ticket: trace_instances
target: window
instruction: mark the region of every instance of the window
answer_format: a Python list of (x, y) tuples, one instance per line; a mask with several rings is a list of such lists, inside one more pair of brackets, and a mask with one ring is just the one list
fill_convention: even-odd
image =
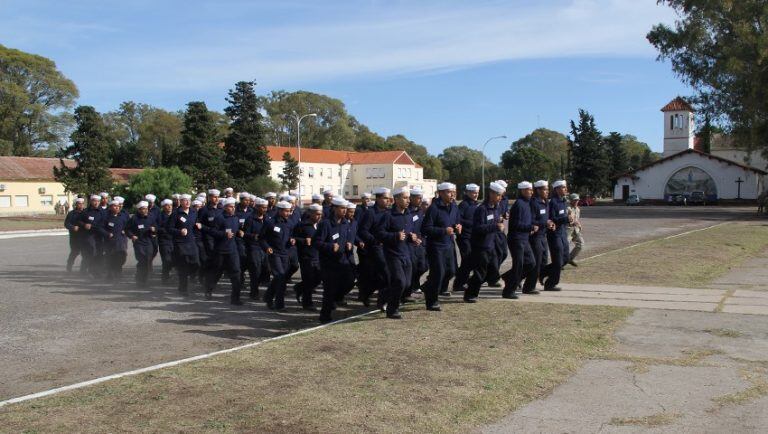
[(41, 195), (40, 200), (41, 205), (44, 206), (53, 206), (53, 196), (51, 195)]
[(327, 179), (332, 179), (332, 169), (328, 168), (326, 171), (327, 175)]
[(11, 196), (0, 196), (0, 208), (7, 208), (11, 207)]
[(309, 178), (313, 178), (314, 176), (314, 167), (309, 167), (308, 170), (308, 176)]
[(16, 195), (14, 199), (16, 208), (17, 207), (28, 207), (29, 205), (28, 200), (28, 196), (24, 195)]
[(670, 130), (673, 130), (674, 128), (674, 116), (672, 115), (670, 115)]
[(69, 200), (67, 195), (58, 195), (57, 197), (57, 201), (61, 204), (67, 203)]
[(322, 195), (325, 189), (322, 187), (321, 187), (318, 189), (318, 193)]
[(353, 185), (353, 196), (358, 196), (359, 194), (359, 190), (358, 185)]

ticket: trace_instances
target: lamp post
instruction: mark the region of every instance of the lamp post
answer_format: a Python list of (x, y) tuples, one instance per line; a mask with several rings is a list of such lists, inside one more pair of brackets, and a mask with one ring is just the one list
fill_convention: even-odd
[(483, 145), (481, 148), (482, 160), (482, 171), (481, 169), (482, 176), (481, 180), (482, 196), (482, 200), (486, 199), (485, 198), (485, 179), (484, 175), (485, 167), (485, 160), (486, 160), (484, 151), (489, 142), (498, 139), (505, 139), (508, 137), (505, 135), (500, 135), (502, 136), (497, 136), (489, 138)]
[(311, 113), (300, 116), (294, 112), (291, 116), (296, 122), (297, 128), (297, 140), (298, 160), (297, 164), (299, 169), (298, 184), (298, 206), (301, 207), (302, 202), (301, 179), (301, 150), (300, 131), (300, 127), (301, 121), (308, 117), (317, 117), (317, 113)]

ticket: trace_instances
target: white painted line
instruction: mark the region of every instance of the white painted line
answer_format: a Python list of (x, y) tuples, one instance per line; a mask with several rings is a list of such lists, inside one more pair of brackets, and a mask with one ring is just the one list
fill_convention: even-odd
[(14, 231), (0, 232), (0, 239), (7, 239), (26, 238), (30, 237), (53, 236), (59, 236), (68, 235), (68, 231), (64, 229), (57, 229), (53, 230), (45, 230), (23, 231)]
[(69, 385), (51, 389), (36, 393), (0, 401), (0, 407), (12, 404), (48, 396), (97, 384), (122, 377), (131, 376), (204, 359), (219, 355), (238, 351), (262, 345), (266, 343), (319, 330), (335, 324), (339, 324), (345, 322), (375, 313), (381, 311), (377, 309), (345, 318), (329, 323), (270, 338), (236, 347), (217, 351), (159, 364), (143, 368), (110, 375)]
[(718, 227), (733, 222), (731, 221), (726, 221), (720, 223), (702, 228), (692, 230), (668, 236), (660, 238), (656, 238), (631, 245), (597, 254), (580, 260), (580, 261), (584, 261), (592, 259), (606, 255), (626, 250), (647, 244), (658, 241), (663, 240), (673, 239), (682, 236)]

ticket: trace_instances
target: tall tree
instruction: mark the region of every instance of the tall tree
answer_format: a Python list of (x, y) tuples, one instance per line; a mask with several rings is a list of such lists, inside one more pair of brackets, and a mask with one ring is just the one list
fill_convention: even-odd
[(493, 179), (499, 174), (498, 166), (489, 161), (481, 152), (470, 148), (466, 146), (452, 146), (445, 149), (438, 157), (442, 163), (443, 168), (447, 171), (447, 179), (456, 184), (461, 190), (465, 184), (472, 183), (479, 183), (482, 177), (482, 168), (483, 160), (485, 160), (485, 176), (486, 184)]
[(601, 194), (607, 192), (610, 185), (609, 179), (610, 163), (609, 157), (603, 145), (602, 134), (596, 127), (594, 117), (585, 110), (580, 109), (578, 126), (574, 121), (570, 121), (571, 129), (571, 135), (569, 142), (571, 153), (571, 181), (575, 190), (591, 194)]
[(604, 146), (609, 155), (610, 163), (610, 169), (609, 174), (611, 177), (626, 173), (629, 169), (629, 158), (624, 144), (622, 135), (616, 132), (611, 132), (609, 135), (603, 138)]
[(254, 90), (255, 83), (242, 81), (236, 84), (234, 89), (230, 90), (227, 100), (229, 104), (224, 111), (231, 121), (228, 135), (224, 142), (225, 162), (235, 188), (242, 189), (251, 178), (267, 174), (270, 168), (269, 157), (264, 142), (264, 133), (262, 123), (262, 116), (259, 112), (259, 102)]
[(178, 153), (181, 139), (182, 121), (181, 117), (176, 114), (145, 104), (129, 101), (122, 102), (118, 110), (109, 112), (104, 115), (105, 122), (110, 129), (115, 138), (113, 150), (113, 167), (151, 167), (172, 166), (178, 164)]
[(652, 151), (647, 144), (638, 140), (636, 136), (629, 134), (622, 135), (622, 145), (627, 155), (628, 160), (629, 170), (633, 170), (656, 161), (661, 158), (660, 154)]
[(27, 156), (42, 148), (63, 146), (74, 122), (73, 118), (67, 111), (74, 106), (78, 91), (74, 83), (63, 75), (50, 59), (0, 45), (0, 150), (14, 155)]
[(278, 174), (278, 178), (281, 180), (281, 184), (283, 188), (290, 191), (296, 189), (298, 186), (300, 170), (298, 161), (291, 156), (290, 152), (285, 152), (282, 158), (284, 165), (282, 173)]
[(749, 149), (768, 150), (768, 69), (764, 67), (768, 61), (768, 31), (768, 3), (762, 0), (716, 1), (710, 0), (659, 0), (658, 3), (668, 5), (677, 12), (679, 18), (672, 27), (662, 24), (655, 25), (646, 37), (659, 53), (659, 60), (670, 60), (675, 73), (694, 89), (697, 95), (696, 102), (701, 111), (713, 115), (712, 122), (720, 124)]
[(405, 150), (413, 159), (413, 160), (424, 168), (424, 178), (431, 179), (445, 179), (445, 172), (443, 168), (442, 163), (437, 157), (430, 155), (425, 147), (414, 142), (402, 135), (398, 134), (386, 138), (380, 146), (380, 150)]
[[(108, 169), (111, 161), (110, 151), (111, 137), (98, 112), (92, 106), (80, 106), (75, 109), (76, 130), (71, 134), (71, 144), (60, 152), (60, 167), (54, 167), (54, 176), (56, 180), (62, 183), (67, 191), (80, 194), (87, 194), (109, 189), (113, 183), (110, 173)], [(68, 166), (64, 164), (63, 158), (74, 159), (76, 166)]]
[(504, 152), (501, 157), (501, 167), (505, 170), (508, 179), (514, 182), (518, 182), (526, 180), (533, 182), (540, 179), (554, 179), (556, 176), (555, 164), (547, 154), (535, 147), (521, 146)]
[(182, 134), (182, 148), (180, 152), (181, 169), (192, 177), (196, 189), (203, 189), (209, 187), (221, 187), (227, 181), (227, 175), (224, 163), (224, 153), (217, 140), (217, 128), (212, 115), (207, 108), (204, 102), (188, 102), (188, 108), (184, 115), (184, 128)]

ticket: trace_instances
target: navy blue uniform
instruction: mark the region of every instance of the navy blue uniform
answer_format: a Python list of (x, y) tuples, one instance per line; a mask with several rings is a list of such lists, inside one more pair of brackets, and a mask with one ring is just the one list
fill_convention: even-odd
[(531, 282), (535, 285), (536, 275), (536, 261), (529, 240), (534, 224), (531, 201), (521, 197), (516, 200), (511, 209), (508, 230), (507, 240), (513, 261), (513, 268), (504, 275), (505, 284), (502, 296), (508, 297), (512, 296), (517, 288), (522, 283), (522, 279), (526, 278), (526, 283)]
[[(76, 258), (81, 254), (82, 236), (79, 223), (81, 216), (82, 210), (72, 209), (74, 210), (69, 211), (65, 218), (64, 223), (65, 228), (69, 231), (69, 240), (70, 252), (67, 260), (66, 267), (67, 271), (71, 273)], [(83, 266), (83, 262), (81, 260), (81, 270)]]
[(370, 231), (373, 220), (373, 211), (371, 207), (359, 205), (356, 211), (357, 232), (355, 240), (359, 262), (358, 266), (359, 276), (358, 280), (359, 298), (367, 307), (369, 297), (373, 293), (374, 275), (375, 270), (372, 264), (372, 253), (370, 253), (374, 243), (374, 237)]
[(473, 217), (472, 242), (472, 266), (473, 272), (469, 280), (464, 296), (464, 301), (472, 301), (478, 297), (481, 285), (488, 280), (490, 274), (498, 274), (498, 264), (496, 244), (499, 233), (504, 233), (498, 226), (502, 220), (501, 209), (499, 205), (491, 205), (487, 200), (476, 208)]
[[(241, 282), (243, 285), (245, 281), (245, 273), (248, 269), (247, 265), (248, 257), (245, 239), (239, 236), (235, 238), (240, 258)], [(237, 216), (239, 225), (239, 230), (244, 232), (245, 226), (250, 216), (254, 213), (254, 209), (250, 207), (243, 208), (241, 204), (236, 205), (235, 215)]]
[(103, 242), (103, 238), (106, 234), (104, 228), (105, 214), (101, 208), (94, 208), (88, 207), (80, 215), (79, 225), (82, 238), (81, 251), (82, 257), (81, 274), (90, 273), (95, 276), (100, 273), (99, 268), (101, 265)]
[(461, 263), (457, 271), (453, 285), (454, 291), (462, 290), (464, 285), (468, 280), (470, 272), (472, 268), (471, 257), (472, 252), (471, 247), (471, 238), (474, 213), (478, 205), (478, 201), (471, 199), (466, 195), (458, 206), (460, 215), (460, 222), (462, 226), (462, 232), (458, 238), (457, 242), (461, 259)]
[[(547, 228), (547, 223), (549, 219), (548, 208), (548, 202), (535, 197), (531, 201), (531, 206), (534, 222), (539, 228), (537, 232), (531, 235), (529, 240), (536, 262), (536, 268), (537, 278), (540, 276), (548, 261)], [(536, 281), (529, 282), (527, 279), (523, 287), (523, 291), (526, 292), (534, 290)]]
[[(352, 278), (348, 280), (348, 283), (336, 297), (337, 306), (340, 304), (345, 305), (345, 297), (353, 288), (359, 276), (358, 266), (355, 259), (355, 249), (353, 248), (347, 252), (348, 259), (352, 273)], [(358, 231), (358, 226), (357, 213), (354, 219), (348, 219), (349, 226), (347, 239), (353, 243), (353, 246), (359, 246), (359, 240), (357, 235)]]
[[(294, 245), (289, 248), (289, 268), (287, 276), (287, 280), (290, 281), (295, 273), (300, 269), (300, 264), (298, 250), (298, 245)], [(296, 205), (293, 210), (289, 218), (290, 223), (294, 229), (301, 223), (301, 212)], [(300, 289), (294, 286), (294, 290), (297, 291)]]
[(159, 250), (162, 266), (162, 271), (161, 278), (163, 283), (167, 283), (170, 278), (170, 273), (173, 267), (173, 237), (168, 227), (170, 221), (173, 214), (172, 212), (168, 213), (161, 211), (158, 215), (157, 222), (157, 237)]
[(260, 283), (262, 274), (267, 270), (267, 256), (262, 247), (260, 241), (260, 236), (262, 232), (266, 217), (262, 216), (260, 219), (255, 212), (246, 220), (243, 237), (247, 254), (246, 265), (248, 270), (250, 281), (250, 298), (255, 299), (258, 297)]
[(427, 255), (429, 266), (429, 274), (424, 289), (425, 301), (428, 308), (436, 307), (438, 303), (438, 295), (448, 292), (448, 285), (456, 270), (456, 260), (454, 240), (454, 235), (448, 235), (446, 231), (447, 227), (455, 228), (460, 221), (458, 208), (454, 202), (446, 204), (441, 199), (436, 199), (425, 212), (424, 221), (422, 225), (422, 235), (426, 238), (427, 246)]
[(422, 226), (424, 219), (424, 213), (420, 207), (410, 207), (409, 210), (413, 224), (413, 233), (417, 235), (421, 242), (420, 244), (411, 244), (412, 256), (412, 281), (410, 286), (407, 291), (402, 295), (404, 299), (409, 297), (413, 292), (421, 287), (421, 276), (428, 271), (428, 267), (426, 249), (426, 244), (422, 235)]
[(544, 290), (551, 290), (559, 284), (560, 279), (561, 269), (568, 260), (569, 254), (569, 244), (567, 234), (568, 223), (567, 202), (566, 198), (559, 198), (555, 196), (549, 200), (548, 211), (550, 219), (555, 223), (555, 229), (548, 231), (547, 238), (551, 260), (550, 264), (545, 267), (542, 274), (544, 281)]
[(213, 256), (215, 240), (211, 233), (209, 232), (217, 215), (222, 214), (223, 210), (217, 203), (216, 207), (209, 203), (198, 211), (198, 221), (201, 225), (201, 240), (203, 249), (200, 253), (201, 264), (204, 268), (204, 271), (207, 276), (209, 269), (213, 267)]
[(207, 233), (214, 239), (214, 247), (210, 261), (211, 266), (206, 272), (206, 294), (209, 298), (225, 270), (231, 282), (231, 291), (230, 302), (236, 304), (240, 302), (241, 285), (240, 256), (236, 239), (240, 226), (237, 214), (228, 215), (223, 212), (215, 217), (212, 225), (208, 227)]
[(316, 247), (311, 243), (317, 229), (317, 224), (307, 218), (294, 228), (294, 234), (297, 246), (302, 280), (296, 286), (297, 297), (301, 302), (303, 307), (308, 308), (312, 306), (312, 294), (321, 281), (319, 254)]
[(327, 322), (331, 320), (331, 314), (335, 307), (335, 302), (339, 292), (343, 291), (348, 285), (353, 276), (348, 253), (354, 240), (349, 239), (349, 222), (346, 218), (336, 219), (333, 215), (330, 219), (322, 220), (315, 233), (312, 242), (318, 250), (321, 267), (321, 276), (323, 284), (323, 294), (320, 315), (321, 322)]
[[(199, 252), (195, 237), (195, 224), (197, 221), (197, 211), (191, 207), (186, 213), (182, 208), (178, 208), (172, 215), (168, 224), (168, 228), (173, 238), (175, 265), (179, 277), (178, 288), (180, 292), (186, 293), (188, 289), (188, 280), (200, 267)], [(186, 229), (186, 234), (181, 233)]]
[[(402, 295), (411, 286), (412, 272), (412, 245), (413, 221), (412, 216), (407, 209), (401, 211), (394, 205), (388, 213), (383, 214), (381, 222), (375, 235), (383, 244), (389, 278), (389, 282), (385, 299), (387, 306), (386, 311), (388, 315), (395, 314), (398, 310)], [(400, 239), (401, 233), (405, 234), (404, 239)]]
[(119, 213), (113, 215), (110, 211), (105, 218), (104, 250), (105, 254), (106, 278), (112, 280), (119, 277), (122, 273), (122, 268), (126, 260), (127, 252), (127, 241), (125, 229), (126, 223), (125, 215)]
[[(162, 211), (160, 207), (156, 206), (154, 202), (149, 204), (148, 214), (153, 220), (157, 229), (160, 223), (160, 215)], [(152, 258), (156, 257), (159, 251), (159, 243), (158, 234), (156, 233), (152, 235), (151, 241), (153, 245), (153, 253)]]
[[(496, 287), (500, 278), (499, 272), (508, 255), (508, 246), (506, 237), (503, 231), (500, 231), (497, 235), (495, 247), (497, 256), (498, 266), (491, 270), (488, 279), (489, 284)], [(503, 194), (498, 206), (499, 206), (502, 222), (509, 219), (509, 199), (507, 195)]]
[(373, 292), (378, 291), (377, 304), (380, 308), (384, 303), (384, 293), (388, 285), (389, 276), (385, 258), (383, 245), (374, 235), (380, 226), (384, 215), (389, 211), (388, 207), (383, 209), (378, 206), (373, 206), (364, 213), (359, 220), (358, 233), (359, 238), (365, 243), (365, 250), (367, 270), (360, 273), (368, 273), (369, 280), (365, 286), (361, 287), (361, 298), (365, 305)]
[(146, 285), (152, 266), (154, 247), (153, 238), (157, 231), (155, 220), (151, 215), (143, 216), (136, 214), (129, 221), (126, 227), (126, 232), (129, 237), (138, 237), (133, 242), (134, 253), (137, 261), (136, 278), (137, 285)]
[(261, 243), (264, 250), (272, 248), (272, 254), (268, 255), (268, 259), (272, 275), (272, 280), (265, 294), (264, 299), (269, 308), (284, 309), (284, 300), (290, 264), (289, 254), (290, 254), (293, 226), (290, 221), (277, 214), (274, 218), (267, 220), (263, 227), (261, 237)]

